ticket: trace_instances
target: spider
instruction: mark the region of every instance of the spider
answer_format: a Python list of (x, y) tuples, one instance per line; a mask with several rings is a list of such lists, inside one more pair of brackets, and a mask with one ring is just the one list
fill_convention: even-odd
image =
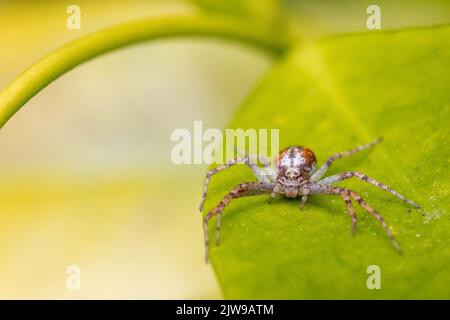
[(352, 221), (352, 235), (356, 232), (357, 219), (351, 198), (355, 201), (370, 214), (379, 221), (397, 252), (401, 255), (401, 249), (388, 226), (382, 216), (374, 209), (355, 191), (332, 185), (338, 182), (355, 177), (360, 179), (390, 193), (405, 202), (419, 209), (419, 206), (388, 186), (359, 172), (353, 171), (345, 172), (322, 178), (328, 169), (336, 159), (350, 156), (358, 152), (371, 148), (383, 140), (380, 138), (372, 142), (347, 151), (335, 153), (316, 171), (316, 158), (312, 150), (302, 146), (291, 146), (280, 151), (275, 158), (275, 168), (271, 167), (267, 159), (263, 157), (258, 157), (263, 167), (258, 166), (252, 157), (246, 156), (235, 158), (225, 164), (220, 165), (208, 171), (204, 184), (203, 194), (199, 209), (202, 213), (210, 180), (213, 175), (239, 163), (245, 163), (257, 178), (258, 182), (245, 182), (237, 185), (203, 218), (203, 226), (205, 242), (205, 261), (208, 262), (209, 241), (208, 228), (208, 221), (217, 214), (216, 246), (219, 242), (221, 225), (220, 221), (221, 215), (232, 199), (270, 193), (269, 204), (279, 193), (289, 198), (301, 197), (300, 210), (304, 207), (309, 195), (319, 194), (340, 195), (346, 205), (348, 213)]

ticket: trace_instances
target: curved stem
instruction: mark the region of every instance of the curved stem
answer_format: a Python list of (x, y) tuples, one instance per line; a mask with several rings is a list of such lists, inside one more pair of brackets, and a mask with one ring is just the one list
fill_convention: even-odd
[(247, 21), (242, 21), (235, 18), (220, 16), (198, 14), (157, 18), (152, 18), (120, 25), (98, 31), (71, 42), (54, 51), (32, 66), (13, 81), (0, 94), (0, 128), (29, 100), (36, 94), (50, 83), (61, 75), (78, 65), (97, 56), (122, 47), (147, 40), (178, 36), (199, 36), (218, 37), (235, 40), (264, 49), (275, 54), (283, 52), (287, 47), (287, 41), (279, 36), (284, 34), (267, 26)]

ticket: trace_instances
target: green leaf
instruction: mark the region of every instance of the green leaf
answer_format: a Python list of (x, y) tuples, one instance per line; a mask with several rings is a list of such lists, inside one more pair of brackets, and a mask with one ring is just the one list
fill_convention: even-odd
[(367, 7), (374, 4), (380, 8), (382, 29), (395, 29), (413, 26), (424, 26), (448, 23), (450, 19), (450, 2), (446, 0), (378, 0), (374, 3), (370, 1), (352, 0), (318, 0), (310, 1), (288, 0), (190, 0), (207, 11), (223, 13), (240, 17), (260, 20), (275, 26), (281, 25), (290, 27), (292, 32), (303, 38), (315, 38), (326, 35), (337, 34), (345, 32), (367, 31), (366, 20), (371, 14), (367, 14)]
[[(280, 128), (280, 147), (301, 143), (313, 149), (321, 165), (332, 153), (349, 149), (382, 136), (386, 139), (373, 149), (335, 162), (327, 175), (345, 171), (360, 171), (388, 185), (423, 207), (417, 211), (389, 194), (359, 180), (339, 184), (359, 192), (387, 221), (404, 251), (403, 256), (397, 255), (380, 224), (354, 202), (359, 218), (357, 234), (351, 237), (351, 222), (340, 196), (311, 196), (303, 211), (299, 210), (298, 200), (281, 198), (269, 205), (267, 195), (233, 200), (222, 216), (221, 246), (211, 244), (210, 253), (212, 263), (226, 298), (278, 299), (343, 298), (448, 298), (450, 294), (450, 276), (449, 159), (450, 43), (450, 26), (389, 32), (375, 32), (334, 37), (295, 49), (270, 72), (237, 113), (230, 127), (239, 128)], [(236, 183), (255, 180), (245, 166), (235, 166), (213, 177), (205, 212), (212, 208)], [(366, 285), (369, 265), (378, 265), (381, 269), (381, 290), (369, 290)], [(210, 236), (214, 240), (215, 218), (210, 221)]]
[(284, 9), (286, 19), (290, 20), (293, 28), (304, 37), (315, 37), (346, 32), (367, 31), (366, 20), (371, 14), (367, 14), (367, 8), (371, 5), (377, 5), (380, 9), (381, 26), (383, 30), (390, 29), (395, 29), (413, 26), (423, 26), (447, 23), (450, 21), (450, 2), (446, 0), (379, 0), (375, 1), (345, 0), (338, 1), (328, 0), (302, 1), (293, 0), (280, 0)]
[(144, 41), (183, 36), (198, 37), (211, 37), (235, 40), (278, 54), (284, 51), (289, 46), (290, 37), (284, 33), (278, 33), (267, 25), (246, 21), (228, 16), (195, 14), (175, 16), (154, 17), (122, 24), (97, 31), (73, 41), (52, 52), (25, 71), (0, 92), (0, 128), (30, 99), (49, 84), (63, 74), (82, 63), (113, 50)]
[(255, 19), (262, 20), (268, 22), (273, 22), (279, 19), (282, 12), (282, 8), (280, 0), (191, 0), (196, 4), (207, 10), (212, 12), (225, 13), (231, 15)]

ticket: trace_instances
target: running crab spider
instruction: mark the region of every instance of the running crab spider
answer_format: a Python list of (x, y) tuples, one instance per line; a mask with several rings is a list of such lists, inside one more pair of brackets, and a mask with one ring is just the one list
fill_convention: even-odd
[(279, 193), (289, 198), (301, 197), (300, 210), (304, 206), (309, 195), (319, 194), (340, 195), (346, 205), (348, 213), (352, 221), (352, 234), (356, 232), (357, 218), (352, 202), (352, 198), (356, 202), (371, 215), (380, 222), (396, 251), (401, 254), (400, 247), (382, 216), (374, 209), (356, 192), (345, 188), (335, 186), (332, 184), (354, 177), (358, 178), (392, 194), (401, 200), (417, 208), (420, 207), (388, 186), (359, 172), (349, 171), (322, 178), (334, 161), (341, 158), (350, 156), (360, 151), (371, 148), (383, 140), (380, 138), (370, 143), (354, 148), (354, 149), (334, 154), (316, 171), (316, 158), (312, 150), (301, 146), (292, 146), (280, 151), (275, 160), (275, 168), (271, 168), (267, 159), (259, 158), (264, 167), (260, 167), (248, 156), (234, 159), (225, 164), (220, 165), (208, 171), (204, 184), (204, 189), (199, 211), (202, 211), (210, 180), (213, 175), (239, 163), (245, 163), (251, 170), (257, 178), (258, 182), (245, 182), (237, 185), (203, 218), (203, 226), (205, 241), (205, 260), (208, 261), (209, 242), (208, 223), (213, 216), (217, 214), (216, 244), (219, 244), (221, 215), (227, 205), (234, 199), (242, 197), (264, 194), (270, 194), (270, 203)]

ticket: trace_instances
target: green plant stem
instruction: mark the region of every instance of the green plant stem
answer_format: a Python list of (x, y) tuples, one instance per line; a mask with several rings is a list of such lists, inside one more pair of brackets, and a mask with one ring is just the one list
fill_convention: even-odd
[(231, 17), (199, 14), (167, 17), (152, 18), (124, 24), (98, 31), (71, 42), (54, 51), (32, 66), (13, 81), (0, 94), (0, 128), (28, 101), (41, 90), (58, 77), (76, 66), (84, 62), (100, 55), (116, 49), (147, 40), (179, 36), (187, 36), (216, 37), (234, 40), (263, 49), (275, 54), (283, 52), (287, 47), (287, 41), (280, 37), (283, 33), (273, 29), (269, 26), (236, 19)]

